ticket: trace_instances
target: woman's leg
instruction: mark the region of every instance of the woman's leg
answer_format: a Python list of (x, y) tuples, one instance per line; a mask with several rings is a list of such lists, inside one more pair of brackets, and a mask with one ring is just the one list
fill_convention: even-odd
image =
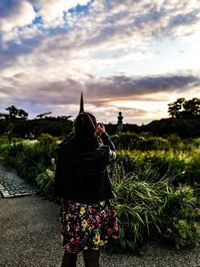
[(85, 267), (99, 267), (99, 260), (100, 252), (99, 250), (95, 250), (90, 249), (83, 251), (83, 256), (85, 264)]
[(61, 267), (76, 267), (77, 255), (77, 253), (70, 253), (65, 251), (62, 261), (62, 263)]

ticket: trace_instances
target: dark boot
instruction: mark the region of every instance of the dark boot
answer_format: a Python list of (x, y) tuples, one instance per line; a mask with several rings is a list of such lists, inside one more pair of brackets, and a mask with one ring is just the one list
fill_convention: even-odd
[(77, 255), (77, 253), (70, 253), (65, 251), (63, 258), (61, 267), (76, 267)]
[(83, 256), (85, 264), (85, 267), (99, 267), (99, 258), (100, 254), (99, 250), (95, 250), (90, 249), (83, 251)]

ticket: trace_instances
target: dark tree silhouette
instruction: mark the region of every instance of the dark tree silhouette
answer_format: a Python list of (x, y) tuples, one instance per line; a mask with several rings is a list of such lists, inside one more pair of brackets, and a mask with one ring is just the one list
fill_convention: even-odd
[(194, 98), (190, 100), (185, 100), (185, 98), (179, 98), (173, 103), (168, 104), (168, 112), (171, 116), (171, 117), (179, 119), (182, 118), (191, 118), (189, 119), (198, 118), (200, 115), (200, 99), (198, 98)]
[(11, 119), (15, 119), (16, 118), (18, 113), (18, 109), (13, 105), (11, 106), (10, 106), (7, 108), (6, 109), (9, 113), (9, 118)]
[(6, 109), (9, 113), (9, 119), (13, 120), (14, 119), (18, 118), (27, 119), (28, 117), (28, 113), (22, 109), (19, 109), (17, 108), (13, 105), (12, 105), (7, 108)]
[(23, 110), (24, 109), (19, 109), (18, 112), (18, 117), (25, 119), (29, 118), (28, 117), (28, 113)]
[(177, 118), (181, 115), (180, 114), (183, 110), (183, 105), (185, 102), (185, 98), (180, 98), (175, 101), (175, 102), (168, 104), (168, 112), (173, 118)]
[(185, 102), (183, 106), (184, 108), (184, 117), (192, 118), (200, 116), (200, 99), (196, 98), (193, 98), (193, 99), (186, 101)]

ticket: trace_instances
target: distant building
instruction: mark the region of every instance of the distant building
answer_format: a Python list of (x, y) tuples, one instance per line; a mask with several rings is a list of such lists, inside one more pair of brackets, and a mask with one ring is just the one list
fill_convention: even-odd
[(122, 133), (123, 129), (123, 119), (122, 112), (119, 112), (118, 121), (117, 125), (116, 134), (118, 134)]

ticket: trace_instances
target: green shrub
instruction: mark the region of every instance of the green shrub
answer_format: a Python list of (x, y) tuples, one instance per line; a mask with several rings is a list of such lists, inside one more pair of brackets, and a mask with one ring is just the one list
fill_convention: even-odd
[(123, 133), (119, 135), (116, 135), (112, 136), (112, 140), (118, 149), (134, 150), (136, 149), (144, 151), (147, 150), (166, 150), (170, 149), (171, 145), (170, 141), (168, 139), (161, 137), (156, 137), (141, 135), (134, 133), (126, 132), (128, 133)]
[[(132, 151), (122, 151), (118, 153), (116, 164), (122, 168), (125, 176), (129, 173), (133, 173), (138, 174), (141, 180), (147, 180), (156, 181), (161, 179), (167, 176), (169, 181), (174, 185), (177, 186), (180, 184), (193, 185), (196, 183), (200, 183), (200, 153), (199, 148), (191, 152), (186, 150), (185, 152), (169, 150), (170, 151), (140, 151), (136, 150)], [(158, 173), (155, 177), (150, 175), (149, 168)], [(115, 173), (114, 172), (116, 166), (112, 169), (111, 173)]]
[(152, 168), (157, 170), (161, 179), (166, 173), (171, 180), (171, 181), (174, 185), (178, 185), (179, 182), (184, 183), (186, 182), (184, 178), (185, 171), (187, 167), (186, 164), (185, 159), (172, 154), (162, 153), (157, 153), (147, 154), (148, 153), (144, 154), (143, 162), (147, 164), (148, 162)]
[(200, 209), (196, 208), (199, 203), (194, 195), (193, 189), (189, 186), (181, 186), (174, 190), (171, 190), (168, 196), (168, 200), (165, 207), (161, 218), (162, 222), (162, 236), (171, 243), (175, 244), (177, 248), (194, 246), (199, 243), (200, 237), (200, 225), (199, 221), (200, 217)]
[[(200, 138), (195, 138), (191, 140), (193, 141), (192, 142), (194, 146), (199, 148), (200, 146)], [(190, 141), (190, 143), (191, 143), (191, 142)]]
[(6, 152), (4, 156), (7, 162), (14, 167), (15, 167), (20, 177), (24, 178), (24, 179), (35, 183), (35, 180), (38, 174), (42, 173), (47, 168), (52, 165), (51, 164), (51, 159), (56, 157), (55, 156), (55, 148), (56, 144), (54, 143), (29, 143), (31, 144), (23, 143), (18, 143), (20, 144), (15, 144), (9, 147)]
[(41, 136), (38, 137), (38, 141), (43, 144), (47, 144), (50, 143), (55, 142), (59, 139), (57, 137), (53, 137), (53, 136), (47, 133), (43, 133), (39, 135)]
[(53, 164), (51, 169), (49, 168), (48, 168), (44, 171), (36, 176), (36, 183), (38, 187), (40, 192), (45, 195), (49, 197), (49, 198), (53, 198), (54, 194), (53, 193), (54, 177), (55, 173), (55, 165)]
[(138, 141), (138, 143), (136, 145), (136, 149), (143, 150), (141, 151), (152, 150), (169, 150), (170, 148), (170, 143), (167, 139), (160, 137), (149, 137)]
[(126, 132), (128, 133), (123, 133), (119, 135), (113, 135), (111, 138), (117, 148), (118, 149), (122, 149), (131, 150), (136, 148), (139, 140), (143, 140), (144, 138), (144, 137), (135, 133), (134, 133)]
[(132, 150), (150, 151), (155, 150), (162, 150), (167, 151), (165, 150), (182, 151), (192, 151), (192, 150), (200, 147), (200, 138), (194, 138), (182, 139), (176, 134), (172, 134), (165, 137), (147, 135), (145, 134), (137, 134), (133, 132), (127, 132), (119, 135), (115, 135), (111, 136), (113, 142), (118, 150), (122, 149), (131, 151)]
[(2, 144), (6, 144), (10, 142), (8, 142), (8, 137), (5, 135), (1, 135), (0, 138), (0, 145)]
[(196, 183), (200, 184), (200, 151), (197, 151), (195, 154), (195, 149), (190, 157), (188, 157), (187, 168), (185, 168), (184, 176), (187, 181), (188, 184), (194, 185)]
[(11, 144), (6, 143), (4, 144), (0, 144), (0, 155), (3, 156), (4, 156), (5, 151), (8, 149), (9, 149), (10, 145)]

